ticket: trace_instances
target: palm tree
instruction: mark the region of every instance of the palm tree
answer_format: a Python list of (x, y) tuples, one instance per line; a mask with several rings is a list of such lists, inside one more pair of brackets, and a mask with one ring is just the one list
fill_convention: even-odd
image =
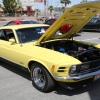
[[(0, 3), (0, 9), (2, 9), (2, 5)], [(0, 11), (0, 18), (2, 14)]]
[(71, 1), (69, 0), (60, 0), (60, 3), (64, 4), (65, 6), (64, 5), (65, 9), (64, 12), (66, 9), (67, 4), (71, 4)]
[(20, 0), (17, 0), (17, 5), (16, 10), (18, 11), (19, 10), (20, 11), (20, 15), (22, 15), (23, 8), (22, 7), (22, 2), (21, 4)]
[(54, 9), (54, 7), (53, 6), (49, 6), (48, 9), (50, 12), (50, 16), (52, 19), (52, 12)]
[(63, 7), (62, 6), (61, 10), (64, 14), (65, 8), (66, 7)]
[(80, 3), (88, 2), (88, 0), (82, 0)]
[(2, 5), (0, 3), (0, 9), (2, 9)]
[(35, 9), (36, 17), (38, 21), (38, 16), (40, 12), (40, 10), (39, 9)]

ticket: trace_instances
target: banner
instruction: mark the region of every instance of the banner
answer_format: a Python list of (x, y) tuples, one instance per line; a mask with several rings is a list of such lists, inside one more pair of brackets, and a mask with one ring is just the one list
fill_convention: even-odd
[(43, 0), (34, 0), (34, 2), (43, 2)]

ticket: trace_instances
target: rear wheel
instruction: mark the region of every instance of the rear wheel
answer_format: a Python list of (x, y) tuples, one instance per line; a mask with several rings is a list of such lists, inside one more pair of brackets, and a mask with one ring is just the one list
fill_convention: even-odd
[(42, 92), (47, 92), (54, 88), (55, 83), (53, 79), (46, 69), (41, 65), (37, 63), (33, 63), (35, 64), (32, 64), (31, 69), (31, 77), (33, 86), (37, 89)]

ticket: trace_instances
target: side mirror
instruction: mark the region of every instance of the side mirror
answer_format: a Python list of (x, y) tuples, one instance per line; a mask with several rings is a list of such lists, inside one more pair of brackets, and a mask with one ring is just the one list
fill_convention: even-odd
[(9, 43), (10, 41), (13, 45), (15, 43), (15, 39), (9, 39)]

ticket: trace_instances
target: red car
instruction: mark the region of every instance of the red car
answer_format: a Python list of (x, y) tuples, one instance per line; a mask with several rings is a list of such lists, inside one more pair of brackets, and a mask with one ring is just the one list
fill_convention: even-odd
[(51, 25), (58, 19), (54, 18), (52, 18), (47, 20), (46, 19), (45, 24)]
[[(67, 28), (67, 32), (72, 26), (72, 24), (67, 24), (63, 26), (60, 28), (61, 33), (65, 33)], [(48, 20), (46, 20), (44, 24), (52, 25), (57, 19), (56, 18), (52, 18)]]
[(13, 20), (9, 22), (4, 26), (16, 25), (23, 24), (41, 24), (39, 22), (31, 20)]

